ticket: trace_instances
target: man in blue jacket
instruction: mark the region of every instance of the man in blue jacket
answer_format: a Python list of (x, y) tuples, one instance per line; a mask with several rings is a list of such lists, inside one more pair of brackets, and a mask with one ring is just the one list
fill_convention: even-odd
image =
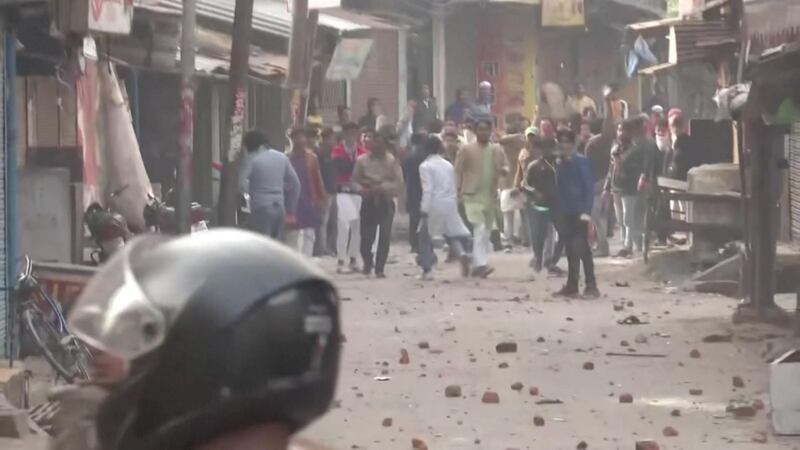
[(594, 196), (594, 182), (590, 159), (576, 152), (576, 137), (574, 131), (567, 129), (561, 129), (556, 133), (560, 154), (556, 169), (557, 195), (562, 226), (560, 231), (565, 244), (568, 262), (568, 279), (566, 285), (555, 295), (575, 298), (580, 293), (578, 288), (580, 267), (582, 261), (585, 275), (585, 296), (595, 298), (600, 296), (595, 277), (592, 254), (589, 242), (589, 234)]

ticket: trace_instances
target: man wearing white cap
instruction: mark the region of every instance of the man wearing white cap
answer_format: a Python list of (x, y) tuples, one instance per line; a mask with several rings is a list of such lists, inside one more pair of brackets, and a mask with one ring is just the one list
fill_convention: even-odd
[(475, 120), (484, 119), (493, 119), (492, 114), (493, 86), (489, 81), (482, 81), (478, 87), (478, 95), (476, 100), (471, 109), (472, 116)]

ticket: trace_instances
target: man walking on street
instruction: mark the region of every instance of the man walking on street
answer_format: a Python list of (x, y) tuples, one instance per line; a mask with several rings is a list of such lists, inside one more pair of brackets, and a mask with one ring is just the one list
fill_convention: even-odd
[[(336, 171), (331, 156), (332, 151), (336, 144), (336, 135), (332, 128), (326, 128), (322, 130), (320, 143), (315, 149), (326, 194), (321, 213), (321, 222), (318, 229), (315, 247), (315, 255), (323, 256), (332, 254), (335, 249), (335, 243), (332, 243), (330, 237), (335, 235), (335, 226), (336, 220), (335, 209), (336, 187)], [(333, 233), (328, 232), (332, 229)]]
[(463, 203), (467, 219), (473, 227), (474, 243), (472, 276), (486, 278), (495, 270), (488, 265), (488, 256), (491, 249), (491, 234), (497, 223), (497, 191), (499, 180), (509, 174), (509, 165), (502, 147), (490, 142), (493, 126), (492, 120), (487, 117), (477, 120), (476, 135), (477, 142), (464, 146), (457, 156), (456, 167), (457, 191), (460, 199)]
[(360, 246), (360, 213), (362, 202), (358, 187), (354, 184), (352, 179), (353, 171), (356, 161), (359, 157), (366, 154), (366, 150), (359, 144), (360, 132), (359, 126), (351, 121), (343, 125), (343, 142), (333, 149), (331, 156), (336, 173), (336, 185), (337, 193), (336, 197), (337, 219), (337, 272), (342, 274), (345, 270), (345, 264), (349, 262), (350, 271), (358, 271), (356, 255)]
[(249, 131), (243, 138), (243, 144), (249, 153), (242, 163), (240, 170), (239, 183), (240, 193), (247, 193), (250, 197), (251, 213), (249, 226), (252, 230), (280, 240), (286, 218), (294, 215), (300, 194), (300, 181), (289, 159), (286, 155), (271, 148), (264, 134), (259, 131)]
[(633, 141), (636, 126), (643, 127), (643, 123), (634, 119), (629, 119), (623, 123), (618, 134), (618, 144), (612, 151), (612, 166), (607, 178), (605, 185), (606, 196), (613, 193), (616, 203), (618, 198), (621, 205), (623, 234), (623, 248), (616, 256), (623, 257), (632, 256), (634, 249), (641, 250), (642, 246), (642, 203), (639, 193), (639, 180), (644, 170), (644, 153), (639, 151), (634, 151), (635, 146)]
[(411, 150), (406, 156), (402, 164), (404, 180), (406, 185), (406, 208), (409, 218), (409, 242), (412, 252), (416, 253), (418, 249), (418, 232), (420, 220), (420, 206), (422, 195), (422, 189), (419, 172), (419, 168), (426, 157), (422, 148), (424, 142), (427, 137), (427, 128), (423, 127), (411, 137)]
[[(593, 169), (594, 190), (595, 194), (592, 212), (592, 219), (596, 232), (596, 257), (606, 257), (610, 255), (608, 232), (609, 214), (612, 208), (611, 200), (603, 195), (605, 182), (610, 167), (611, 151), (614, 144), (615, 130), (613, 116), (609, 114), (603, 119), (601, 132), (591, 137), (586, 144), (585, 154), (590, 161)], [(611, 108), (610, 98), (606, 96), (606, 111)]]
[[(361, 220), (361, 254), (364, 264), (363, 271), (364, 275), (370, 275), (374, 269), (376, 278), (385, 278), (385, 265), (388, 258), (391, 240), (391, 233), (395, 210), (394, 198), (399, 195), (403, 187), (403, 178), (401, 166), (388, 149), (396, 142), (394, 126), (386, 125), (376, 132), (368, 130), (364, 134), (364, 141), (369, 153), (358, 158), (353, 173), (353, 182), (360, 187), (363, 200), (360, 216)], [(373, 257), (372, 249), (378, 234), (377, 254)]]
[(535, 132), (531, 131), (528, 135), (530, 152), (537, 155), (536, 159), (528, 165), (522, 182), (522, 186), (527, 196), (526, 206), (530, 224), (531, 244), (534, 255), (532, 266), (535, 272), (540, 272), (545, 263), (550, 264), (553, 258), (550, 250), (553, 246), (548, 244), (548, 239), (552, 245), (554, 231), (553, 218), (557, 211), (557, 193), (555, 168), (556, 164), (555, 146), (549, 141), (536, 136)]
[(309, 258), (313, 256), (313, 252), (317, 229), (321, 223), (321, 212), (327, 197), (323, 182), (317, 157), (308, 147), (308, 137), (304, 128), (297, 128), (290, 132), (292, 147), (290, 158), (291, 163), (300, 181), (300, 195), (293, 221), (287, 224), (294, 228), (291, 239), (287, 239), (290, 245), (295, 247), (301, 254)]
[(423, 271), (420, 279), (427, 280), (432, 278), (432, 269), (436, 262), (434, 248), (444, 237), (449, 243), (451, 254), (461, 262), (463, 277), (469, 276), (470, 262), (471, 258), (466, 252), (469, 242), (470, 234), (459, 213), (454, 170), (453, 165), (442, 157), (444, 146), (439, 136), (431, 135), (424, 141), (423, 150), (427, 157), (419, 167), (422, 189), (421, 209), (422, 219), (419, 235), (419, 252), (417, 260)]
[(575, 298), (579, 292), (578, 288), (580, 268), (582, 262), (585, 276), (585, 296), (595, 298), (600, 296), (595, 277), (593, 260), (589, 240), (589, 231), (594, 193), (593, 175), (590, 161), (583, 155), (576, 153), (576, 141), (574, 132), (570, 130), (559, 130), (557, 136), (560, 154), (556, 170), (558, 201), (562, 224), (561, 229), (568, 259), (568, 277), (566, 285), (555, 295)]
[(501, 182), (500, 203), (503, 220), (503, 245), (506, 252), (510, 252), (514, 244), (528, 245), (527, 232), (527, 219), (524, 212), (525, 204), (524, 198), (519, 189), (518, 185), (514, 185), (514, 178), (518, 171), (518, 166), (520, 159), (520, 155), (526, 145), (526, 140), (523, 129), (519, 129), (519, 124), (512, 124), (507, 127), (506, 134), (500, 139), (500, 143), (503, 147), (509, 164), (510, 175), (503, 178)]

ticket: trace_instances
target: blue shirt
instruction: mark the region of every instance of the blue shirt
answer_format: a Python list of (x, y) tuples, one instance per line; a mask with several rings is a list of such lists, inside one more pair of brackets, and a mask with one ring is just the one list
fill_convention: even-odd
[(575, 153), (568, 158), (562, 158), (557, 166), (556, 173), (558, 200), (558, 206), (561, 213), (572, 215), (591, 214), (594, 199), (593, 174), (590, 160), (583, 155)]

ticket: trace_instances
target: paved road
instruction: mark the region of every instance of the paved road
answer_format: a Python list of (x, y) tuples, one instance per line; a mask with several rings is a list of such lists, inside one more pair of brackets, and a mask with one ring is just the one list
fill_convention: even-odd
[[(575, 449), (583, 440), (590, 449), (633, 449), (635, 441), (652, 437), (665, 449), (800, 449), (800, 440), (773, 437), (768, 421), (767, 366), (762, 355), (767, 344), (787, 345), (770, 334), (790, 334), (767, 326), (733, 326), (730, 320), (736, 301), (718, 296), (679, 293), (668, 285), (644, 279), (640, 260), (602, 260), (599, 264), (601, 299), (564, 301), (551, 297), (563, 280), (541, 278), (531, 282), (526, 253), (492, 255), (498, 273), (487, 281), (461, 280), (454, 266), (439, 268), (436, 281), (424, 283), (413, 279), (417, 272), (410, 254), (400, 254), (387, 269), (387, 280), (367, 279), (361, 275), (335, 276), (342, 293), (346, 341), (336, 409), (305, 434), (338, 449), (412, 449), (412, 439), (422, 439), (431, 450)], [(734, 400), (749, 405), (759, 400), (767, 405), (752, 418), (736, 419), (725, 409)], [(511, 340), (518, 345), (517, 353), (497, 354), (496, 344)], [(704, 343), (703, 338), (710, 334), (733, 335), (732, 342)], [(664, 358), (607, 356), (607, 351), (625, 354), (662, 353)], [(481, 399), (487, 390), (499, 394), (499, 404), (484, 404)], [(616, 322), (632, 314), (648, 325), (621, 325)], [(447, 385), (461, 386), (460, 398), (445, 398)], [(620, 394), (632, 394), (633, 404), (620, 404)], [(680, 435), (664, 437), (664, 427), (673, 427)], [(563, 404), (539, 405), (542, 399), (559, 399)], [(745, 387), (733, 387), (733, 376), (742, 377)], [(408, 352), (410, 364), (400, 364), (402, 349)], [(543, 427), (534, 426), (534, 415), (545, 419)], [(330, 271), (334, 262), (327, 260), (321, 263)], [(522, 383), (521, 391), (511, 390), (514, 383)], [(399, 243), (393, 253), (402, 253), (404, 245)], [(585, 363), (592, 363), (595, 370), (584, 370)], [(689, 356), (693, 349), (699, 352), (699, 358)], [(538, 388), (538, 395), (531, 395), (530, 387)], [(430, 348), (419, 348), (424, 340)]]

